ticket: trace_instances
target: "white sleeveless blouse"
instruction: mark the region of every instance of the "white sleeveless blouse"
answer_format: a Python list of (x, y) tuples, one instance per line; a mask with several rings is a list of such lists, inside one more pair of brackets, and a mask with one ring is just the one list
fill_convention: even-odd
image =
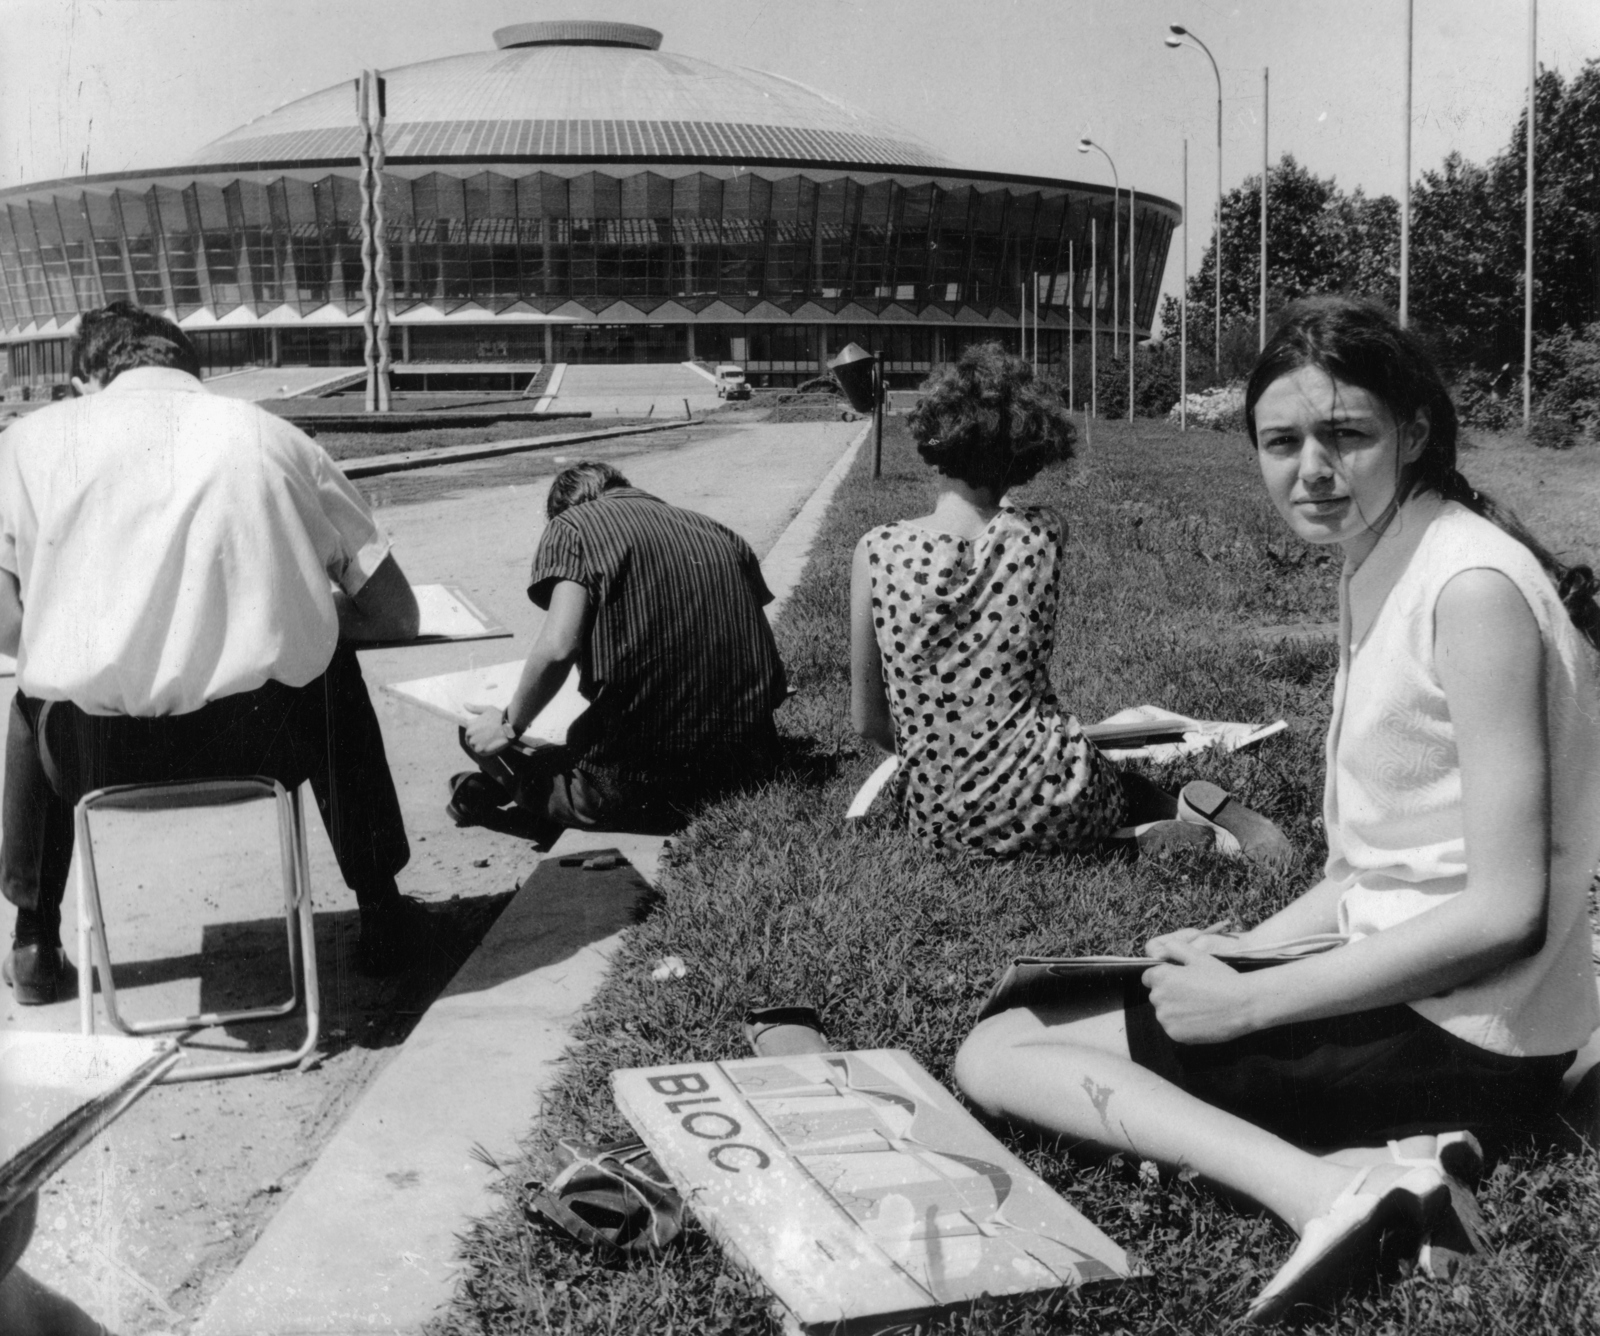
[(1586, 890), (1600, 856), (1600, 691), (1595, 653), (1573, 626), (1542, 566), (1522, 544), (1462, 506), (1426, 494), (1408, 500), (1362, 565), (1341, 583), (1340, 661), (1328, 738), (1324, 817), (1329, 846), (1327, 875), (1345, 884), (1339, 911), (1340, 930), (1366, 936), (1421, 914), (1464, 889), (1468, 877), (1455, 732), (1434, 663), (1434, 610), (1448, 580), (1469, 568), (1499, 570), (1523, 593), (1543, 637), (1551, 796), (1550, 891), (1546, 940), (1540, 952), (1445, 993), (1410, 1003), (1425, 1018), (1470, 1043), (1511, 1056), (1549, 1055), (1580, 1048), (1600, 1023)]

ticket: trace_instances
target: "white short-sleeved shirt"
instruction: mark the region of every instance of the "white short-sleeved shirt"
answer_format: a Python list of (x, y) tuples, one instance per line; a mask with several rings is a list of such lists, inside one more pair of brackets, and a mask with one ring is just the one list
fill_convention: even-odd
[(41, 410), (0, 434), (0, 567), (17, 576), (24, 612), (17, 674), (19, 689), (42, 699), (71, 701), (90, 713), (153, 716), (192, 712), (211, 700), (257, 688), (270, 679), (300, 687), (326, 670), (339, 636), (331, 583), (355, 595), (390, 550), (367, 505), (323, 450), (292, 425), (248, 403), (209, 394), (195, 378), (170, 368), (139, 368), (119, 374), (103, 392)]
[(1346, 573), (1341, 588), (1341, 657), (1328, 740), (1324, 816), (1329, 843), (1328, 876), (1345, 884), (1339, 913), (1341, 930), (1365, 936), (1417, 916), (1466, 888), (1467, 864), (1460, 770), (1454, 728), (1434, 663), (1435, 607), (1445, 584), (1465, 570), (1490, 569), (1505, 574), (1522, 593), (1539, 627), (1543, 648), (1551, 801), (1549, 899), (1546, 938), (1541, 951), (1446, 993), (1411, 1003), (1421, 1015), (1480, 1048), (1515, 1056), (1553, 1055), (1583, 1046), (1599, 1022), (1586, 894), (1600, 853), (1600, 700), (1595, 652), (1576, 631), (1545, 572), (1527, 548), (1490, 522), (1457, 504), (1426, 494), (1407, 501), (1359, 569)]

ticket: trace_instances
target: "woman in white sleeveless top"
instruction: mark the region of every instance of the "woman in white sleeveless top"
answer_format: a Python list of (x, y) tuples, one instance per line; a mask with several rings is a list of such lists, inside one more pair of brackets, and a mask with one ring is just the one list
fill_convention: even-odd
[[(1300, 1244), (1248, 1315), (1266, 1321), (1371, 1267), (1382, 1231), (1408, 1229), (1426, 1269), (1445, 1272), (1475, 1248), (1475, 1204), (1458, 1177), (1482, 1167), (1478, 1140), (1515, 1136), (1555, 1112), (1564, 1070), (1600, 1023), (1585, 894), (1600, 853), (1600, 615), (1591, 571), (1564, 568), (1456, 471), (1456, 412), (1422, 347), (1376, 306), (1327, 298), (1294, 309), (1263, 352), (1246, 392), (1247, 420), (1270, 499), (1298, 537), (1342, 549), (1340, 662), (1328, 740), (1324, 815), (1330, 852), (1322, 881), (1240, 939), (1183, 929), (1149, 943), (1148, 1002), (1112, 995), (1002, 1013), (979, 1024), (957, 1057), (956, 1077), (969, 1098), (992, 1115), (1195, 1171), (1270, 1208), (1299, 1234)], [(1324, 954), (1254, 973), (1237, 973), (1210, 954), (1336, 930), (1350, 941)]]

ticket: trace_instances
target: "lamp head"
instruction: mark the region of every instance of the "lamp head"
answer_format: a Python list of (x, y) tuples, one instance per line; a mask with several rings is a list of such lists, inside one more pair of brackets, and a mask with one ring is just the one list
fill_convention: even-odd
[(1094, 146), (1092, 142), (1089, 138), (1085, 137), (1080, 139), (1077, 148), (1080, 153), (1088, 153)]
[(1172, 23), (1169, 27), (1169, 32), (1175, 36), (1182, 37), (1187, 35), (1187, 30), (1181, 25)]
[(868, 413), (874, 412), (882, 384), (876, 381), (874, 370), (878, 358), (852, 342), (827, 364), (855, 412)]

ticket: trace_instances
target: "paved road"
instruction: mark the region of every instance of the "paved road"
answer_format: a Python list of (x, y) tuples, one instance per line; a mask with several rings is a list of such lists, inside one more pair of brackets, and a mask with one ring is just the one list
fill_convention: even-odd
[[(313, 817), (312, 868), (328, 1055), (317, 1071), (157, 1089), (50, 1183), (26, 1267), (121, 1333), (166, 1331), (201, 1309), (332, 1133), (353, 1098), (375, 1076), (448, 973), (448, 961), (423, 983), (365, 981), (348, 968), (356, 928), (352, 897), (340, 882), (326, 838)], [(514, 639), (368, 652), (363, 657), (414, 849), (400, 885), (471, 930), (475, 908), (519, 884), (534, 863), (528, 846), (511, 837), (455, 828), (443, 814), (444, 778), (462, 765), (452, 726), (379, 690), (384, 683), (521, 657), (540, 620), (524, 593), (527, 565), (540, 532), (553, 459), (538, 455), (407, 476), (404, 502), (378, 479), (370, 484), (404, 570), (417, 583), (457, 583), (514, 631)], [(159, 832), (112, 829), (101, 852), (118, 973), (119, 992), (130, 1014), (148, 1016), (209, 1005), (268, 978), (283, 934), (261, 874), (270, 871), (270, 840), (228, 815), (191, 819)], [(831, 423), (697, 428), (607, 446), (604, 451), (637, 485), (728, 522), (763, 556), (859, 428)], [(76, 1028), (75, 1003), (21, 1010), (0, 994), (0, 1025), (61, 1030)], [(234, 1049), (262, 1039), (238, 1031), (207, 1037)]]

